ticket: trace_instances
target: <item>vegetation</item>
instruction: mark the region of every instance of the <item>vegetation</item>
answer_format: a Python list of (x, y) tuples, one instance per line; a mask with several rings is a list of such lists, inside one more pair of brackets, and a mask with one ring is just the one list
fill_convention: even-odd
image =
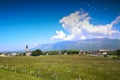
[(66, 52), (69, 54), (78, 54), (80, 52), (77, 50), (70, 50)]
[(77, 50), (65, 50), (61, 51), (62, 53), (63, 54), (67, 53), (67, 54), (71, 55), (72, 54), (79, 54), (79, 51)]
[(51, 51), (44, 52), (44, 55), (48, 55), (46, 54), (51, 55), (55, 55), (66, 54), (64, 53), (69, 54), (79, 54), (79, 51), (77, 50), (64, 50), (60, 51), (55, 50)]
[(41, 50), (37, 49), (38, 50), (32, 51), (31, 56), (36, 56), (43, 55), (43, 52)]
[(108, 55), (117, 55), (117, 52), (115, 51), (110, 51), (109, 50)]
[(119, 49), (117, 50), (116, 51), (118, 56), (120, 57), (120, 49)]
[(16, 79), (17, 80), (119, 80), (120, 78), (120, 60), (115, 60), (111, 58), (113, 57), (109, 57), (105, 58), (100, 56), (79, 55), (55, 55), (53, 56), (29, 57), (24, 56), (18, 57), (19, 56), (13, 57), (0, 57), (0, 80), (12, 80)]
[(58, 55), (59, 54), (58, 51), (57, 51), (53, 50), (55, 51), (50, 51), (44, 52), (44, 55)]

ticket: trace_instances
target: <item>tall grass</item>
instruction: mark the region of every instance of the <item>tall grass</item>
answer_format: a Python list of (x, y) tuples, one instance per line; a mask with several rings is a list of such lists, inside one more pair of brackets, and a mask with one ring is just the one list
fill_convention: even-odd
[[(120, 80), (120, 60), (114, 60), (111, 58), (107, 58), (94, 56), (74, 55), (57, 55), (55, 56), (51, 56), (33, 57), (0, 57), (0, 77), (5, 78), (6, 78), (5, 80), (9, 80), (11, 79), (7, 79), (7, 77), (10, 75), (13, 76), (13, 77), (9, 77), (12, 79), (10, 80), (14, 80), (13, 79), (14, 75), (15, 77), (19, 78), (15, 80), (22, 80), (26, 76), (29, 78), (25, 80), (28, 80), (64, 80)], [(2, 70), (2, 74), (1, 72)], [(1, 79), (3, 80), (5, 79)], [(33, 78), (35, 79), (32, 79)]]

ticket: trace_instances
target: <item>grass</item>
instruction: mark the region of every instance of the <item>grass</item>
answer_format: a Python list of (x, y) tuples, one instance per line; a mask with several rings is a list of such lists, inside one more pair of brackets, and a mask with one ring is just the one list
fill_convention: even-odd
[(100, 56), (78, 55), (57, 55), (55, 56), (50, 56), (32, 57), (0, 57), (0, 80), (36, 80), (120, 80), (120, 60), (115, 60), (110, 57), (106, 58)]
[[(0, 80), (37, 80), (37, 78), (31, 76), (27, 76), (25, 75), (12, 72), (4, 70), (1, 70), (0, 68)], [(39, 78), (39, 80), (40, 80), (40, 79)]]

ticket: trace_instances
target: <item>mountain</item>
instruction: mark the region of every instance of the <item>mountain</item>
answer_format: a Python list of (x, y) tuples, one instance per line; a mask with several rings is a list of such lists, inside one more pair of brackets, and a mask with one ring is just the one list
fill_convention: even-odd
[(48, 44), (41, 44), (31, 49), (32, 50), (36, 49), (47, 50), (67, 50), (71, 49), (82, 50), (94, 50), (103, 49), (107, 49), (111, 50), (120, 49), (120, 40), (118, 39), (114, 39), (102, 38), (100, 39), (93, 39), (83, 40), (69, 41), (65, 41), (59, 42)]

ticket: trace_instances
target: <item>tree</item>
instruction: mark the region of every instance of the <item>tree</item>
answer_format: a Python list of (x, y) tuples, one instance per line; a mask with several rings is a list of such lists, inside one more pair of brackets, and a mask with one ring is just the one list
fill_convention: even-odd
[(43, 52), (41, 50), (37, 49), (34, 51), (32, 51), (31, 56), (36, 56), (43, 55)]
[(79, 51), (75, 50), (68, 50), (68, 52), (67, 50), (68, 54), (79, 54)]
[(48, 54), (51, 55), (58, 55), (59, 54), (58, 51), (56, 51), (52, 50), (54, 51), (49, 51)]
[(118, 56), (120, 56), (120, 49), (119, 49), (117, 50), (116, 51)]
[(110, 51), (109, 50), (108, 55), (117, 55), (117, 51)]
[(62, 50), (61, 53), (63, 54), (68, 51), (66, 50)]

